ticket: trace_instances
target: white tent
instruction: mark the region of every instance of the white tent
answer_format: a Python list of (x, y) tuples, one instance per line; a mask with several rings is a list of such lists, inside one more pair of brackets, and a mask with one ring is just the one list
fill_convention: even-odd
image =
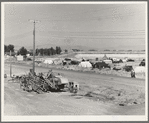
[(105, 55), (107, 54), (105, 54), (102, 59), (103, 60), (108, 60), (108, 57)]
[(126, 57), (121, 61), (126, 62), (127, 62), (128, 58)]
[(135, 73), (145, 73), (145, 67), (143, 66), (136, 66), (138, 67), (134, 68)]
[[(37, 61), (42, 61), (43, 63), (44, 59), (45, 58), (38, 58), (34, 60)], [(47, 60), (47, 59), (46, 58), (46, 60)]]
[(23, 56), (19, 55), (17, 57), (18, 62), (19, 61), (23, 61)]
[(57, 65), (62, 63), (62, 60), (61, 59), (57, 59), (52, 62)]
[(112, 64), (112, 60), (102, 60), (107, 64)]
[(49, 59), (45, 59), (43, 63), (48, 64), (52, 64), (53, 62), (53, 61)]
[(126, 62), (127, 62), (127, 59), (124, 59), (121, 61)]
[(112, 58), (114, 62), (115, 61), (119, 61), (121, 59), (116, 58)]
[(91, 63), (87, 61), (83, 62), (82, 61), (79, 65), (79, 67), (86, 67), (87, 68), (92, 67)]

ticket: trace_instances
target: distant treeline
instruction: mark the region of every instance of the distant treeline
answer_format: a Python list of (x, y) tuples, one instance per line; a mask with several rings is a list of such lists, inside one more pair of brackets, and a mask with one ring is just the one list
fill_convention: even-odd
[[(53, 47), (49, 48), (42, 48), (38, 49), (37, 47), (35, 54), (36, 55), (43, 55), (41, 56), (45, 55), (49, 55), (47, 56), (59, 54), (62, 52), (61, 47), (56, 46), (55, 50)], [(10, 44), (8, 45), (4, 45), (4, 53), (7, 54), (5, 53), (9, 54), (10, 52), (10, 50), (13, 54), (14, 56), (14, 54), (20, 55), (24, 55), (28, 54), (33, 55), (33, 50), (28, 51), (25, 47), (21, 47), (15, 54), (14, 52), (14, 45)]]
[(47, 56), (58, 54), (60, 54), (62, 51), (60, 47), (56, 47), (56, 48), (55, 50), (52, 46), (51, 48), (47, 48), (43, 49), (44, 48), (38, 49), (36, 49), (36, 55), (43, 55), (41, 56), (45, 55), (49, 55)]

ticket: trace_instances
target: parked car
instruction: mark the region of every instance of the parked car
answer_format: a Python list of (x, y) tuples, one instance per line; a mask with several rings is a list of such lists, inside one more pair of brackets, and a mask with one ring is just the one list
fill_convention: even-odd
[(136, 60), (131, 59), (127, 59), (127, 62), (134, 62)]
[(131, 66), (124, 66), (123, 69), (124, 70), (128, 72), (129, 72), (134, 68)]

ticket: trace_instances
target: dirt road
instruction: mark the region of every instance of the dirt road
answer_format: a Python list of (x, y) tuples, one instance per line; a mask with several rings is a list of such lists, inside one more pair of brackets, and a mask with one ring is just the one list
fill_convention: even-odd
[[(103, 75), (92, 73), (83, 73), (79, 72), (62, 70), (58, 70), (54, 69), (53, 71), (63, 73), (71, 81), (77, 81), (80, 85), (80, 90), (77, 95), (67, 92), (53, 92), (41, 94), (37, 94), (34, 92), (29, 93), (21, 90), (18, 83), (14, 83), (8, 80), (9, 78), (5, 79), (4, 88), (4, 114), (7, 115), (65, 115), (136, 115), (134, 114), (141, 115), (145, 115), (145, 101), (144, 97), (145, 93), (145, 80), (139, 79), (135, 79), (105, 75)], [(25, 72), (28, 72), (31, 67), (27, 66), (13, 65), (12, 70), (13, 74), (17, 75), (21, 74), (25, 74)], [(47, 72), (49, 68), (36, 67), (36, 72)], [(9, 65), (5, 65), (5, 73), (9, 74)], [(118, 104), (124, 104), (121, 106)]]

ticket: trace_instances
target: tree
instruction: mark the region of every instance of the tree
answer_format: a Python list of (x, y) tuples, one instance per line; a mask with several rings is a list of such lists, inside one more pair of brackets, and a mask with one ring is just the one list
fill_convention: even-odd
[(52, 46), (50, 50), (51, 50), (51, 55), (54, 55), (54, 50)]
[(8, 51), (7, 51), (8, 53), (11, 49), (11, 52), (14, 52), (14, 45), (9, 44), (8, 47)]
[(58, 47), (58, 54), (60, 54), (62, 50), (60, 49), (62, 48)]
[(36, 51), (36, 55), (40, 54), (39, 53), (39, 49), (37, 47)]
[(7, 45), (4, 45), (4, 52), (8, 52), (8, 48)]
[(49, 57), (51, 54), (51, 49), (49, 47), (48, 52)]
[(47, 48), (43, 49), (44, 48), (38, 49), (36, 49), (36, 55), (40, 54), (41, 55), (46, 55), (50, 56), (51, 55), (60, 54), (62, 50), (61, 49), (60, 47), (56, 47), (56, 48), (55, 50), (52, 46), (51, 48)]
[(43, 56), (44, 55), (44, 51), (42, 47), (40, 50), (40, 54)]
[(44, 49), (43, 50), (45, 55), (48, 55), (48, 49), (46, 48)]
[(17, 54), (26, 55), (27, 53), (27, 49), (23, 47), (21, 48), (20, 48)]
[(59, 47), (56, 46), (56, 54), (59, 54)]
[(56, 50), (54, 48), (53, 50), (53, 55), (57, 54), (56, 53)]
[(8, 46), (6, 45), (4, 45), (4, 52), (11, 52), (9, 51), (14, 52), (14, 45), (9, 44)]

